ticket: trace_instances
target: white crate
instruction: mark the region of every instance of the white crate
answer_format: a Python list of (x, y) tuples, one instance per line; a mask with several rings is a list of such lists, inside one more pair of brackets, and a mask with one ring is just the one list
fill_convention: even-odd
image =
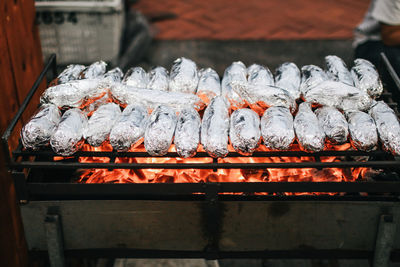
[(52, 53), (57, 54), (57, 63), (62, 64), (77, 63), (88, 64), (100, 59), (115, 63), (118, 57), (123, 30), (124, 20), (124, 13), (123, 0), (103, 0), (81, 1), (74, 0), (64, 1), (46, 1), (36, 0), (35, 3), (36, 10), (42, 49), (45, 59)]

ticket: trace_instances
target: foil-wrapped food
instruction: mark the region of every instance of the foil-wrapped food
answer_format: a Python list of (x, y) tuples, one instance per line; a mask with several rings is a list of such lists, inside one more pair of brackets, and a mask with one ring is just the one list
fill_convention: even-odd
[(266, 85), (275, 85), (273, 75), (270, 70), (266, 67), (261, 65), (255, 64), (253, 64), (247, 68), (248, 80), (248, 84), (251, 85), (257, 86), (257, 85), (261, 86)]
[(221, 95), (221, 88), (220, 79), (216, 71), (210, 68), (206, 68), (208, 69), (204, 69), (200, 70), (199, 75), (199, 81), (196, 94), (207, 105), (210, 103), (211, 99), (217, 96)]
[(230, 104), (232, 109), (236, 109), (244, 107), (246, 103), (242, 96), (241, 97), (240, 92), (246, 91), (247, 85), (248, 85), (247, 78), (247, 70), (245, 65), (241, 61), (237, 61), (232, 63), (229, 67), (225, 69), (224, 75), (221, 84), (221, 92), (224, 97), (228, 100)]
[(352, 76), (345, 63), (340, 57), (333, 55), (329, 55), (325, 57), (325, 60), (328, 77), (329, 76), (332, 80), (337, 81), (353, 86), (354, 84)]
[(84, 65), (76, 64), (70, 64), (60, 73), (53, 84), (61, 84), (69, 82), (75, 80), (77, 80), (82, 72), (86, 67)]
[(311, 103), (304, 102), (299, 105), (298, 111), (295, 117), (294, 122), (294, 128), (300, 148), (305, 151), (312, 152), (316, 152), (320, 151), (324, 149), (325, 137), (324, 131), (320, 125), (317, 117), (311, 108)]
[(51, 137), (56, 130), (61, 118), (61, 113), (57, 106), (50, 104), (46, 104), (39, 107), (39, 108), (29, 121), (22, 129), (20, 134), (22, 143), (25, 148), (29, 149), (36, 150), (44, 146), (48, 145)]
[(146, 150), (150, 155), (155, 156), (162, 156), (166, 154), (172, 143), (177, 122), (177, 118), (176, 114), (174, 110), (167, 106), (160, 105), (155, 108), (151, 114), (145, 130), (144, 141), (144, 145)]
[(376, 148), (378, 143), (378, 136), (374, 120), (371, 116), (364, 112), (356, 110), (352, 110), (345, 113), (348, 123), (352, 146), (356, 149), (366, 151), (370, 151)]
[(200, 110), (204, 108), (204, 104), (199, 97), (193, 94), (184, 93), (178, 92), (170, 92), (155, 90), (138, 88), (125, 85), (121, 84), (117, 84), (111, 87), (111, 92), (112, 96), (116, 101), (122, 105), (139, 104), (144, 106), (150, 109), (154, 109), (159, 105), (164, 105), (169, 106), (177, 110), (180, 110), (187, 107), (192, 107), (196, 109), (196, 110)]
[(117, 83), (121, 82), (123, 77), (123, 73), (121, 69), (118, 67), (117, 67), (110, 70), (105, 73), (102, 79), (102, 83), (103, 82), (108, 84)]
[(231, 143), (234, 149), (239, 153), (243, 155), (251, 155), (259, 145), (261, 140), (260, 127), (260, 119), (257, 113), (250, 109), (245, 108), (236, 110), (231, 114), (230, 121), (230, 126), (229, 135)]
[(142, 106), (138, 105), (128, 105), (123, 111), (121, 115), (113, 127), (110, 133), (109, 137), (111, 146), (116, 150), (121, 151), (128, 151), (131, 147), (135, 147), (142, 142), (148, 118), (148, 113), (146, 108)]
[(149, 77), (146, 71), (141, 67), (133, 67), (128, 70), (125, 75), (123, 79), (123, 83), (127, 85), (139, 88), (147, 88), (149, 81)]
[(378, 98), (382, 94), (383, 90), (383, 86), (378, 73), (375, 67), (372, 63), (367, 60), (363, 59), (354, 59), (354, 65), (351, 70), (351, 74), (353, 78), (355, 86), (361, 90), (362, 90), (369, 94), (373, 98)]
[(195, 155), (200, 141), (200, 133), (201, 121), (200, 116), (197, 111), (193, 108), (187, 108), (182, 110), (181, 110), (179, 115), (178, 120), (175, 131), (174, 143), (177, 152), (180, 157), (185, 158), (191, 157)]
[(348, 124), (344, 115), (340, 111), (333, 107), (326, 106), (319, 108), (314, 112), (317, 116), (320, 125), (324, 131), (327, 138), (331, 143), (336, 144), (342, 144), (346, 142), (348, 138), (349, 131), (348, 130)]
[(198, 82), (198, 73), (196, 63), (189, 59), (182, 57), (175, 60), (172, 66), (170, 73), (169, 90), (175, 92), (192, 93), (192, 94), (196, 93)]
[(355, 87), (339, 82), (329, 80), (321, 83), (308, 90), (303, 96), (304, 100), (311, 103), (324, 106), (328, 106), (335, 107), (343, 111), (347, 110), (351, 110), (355, 109), (364, 111), (369, 109), (372, 103), (372, 100), (367, 93)]
[(158, 66), (158, 67), (153, 68), (149, 73), (149, 81), (146, 88), (150, 89), (164, 91), (168, 91), (169, 87), (169, 78), (168, 71), (163, 67)]
[(97, 61), (88, 66), (87, 68), (83, 70), (80, 76), (80, 79), (95, 79), (100, 77), (104, 75), (106, 71), (106, 68), (107, 64), (103, 61)]
[(296, 100), (300, 98), (301, 93), (300, 88), (301, 78), (301, 74), (299, 69), (296, 64), (295, 64), (291, 62), (286, 62), (282, 64), (276, 69), (275, 80), (275, 86), (282, 88), (289, 92), (292, 97), (292, 98)]
[(55, 133), (51, 136), (50, 143), (52, 148), (54, 152), (63, 156), (69, 156), (73, 154), (79, 150), (82, 146), (84, 142), (83, 135), (88, 123), (86, 115), (76, 108), (73, 108), (66, 111), (63, 115)]
[(266, 110), (261, 119), (261, 133), (266, 147), (273, 150), (288, 150), (291, 146), (295, 139), (295, 135), (293, 123), (293, 117), (289, 109), (284, 107), (271, 107)]
[(84, 132), (84, 137), (89, 144), (95, 147), (102, 145), (108, 138), (111, 130), (121, 114), (120, 108), (117, 104), (113, 103), (107, 103), (107, 104), (100, 106), (93, 114), (90, 118), (88, 122), (88, 126)]
[(229, 120), (229, 105), (226, 99), (222, 96), (218, 96), (213, 99), (207, 107), (204, 113), (201, 128), (201, 143), (206, 152), (211, 156), (216, 158), (221, 157), (225, 157), (228, 153), (228, 142)]
[(370, 109), (369, 113), (374, 120), (378, 131), (379, 138), (383, 144), (384, 148), (389, 151), (396, 155), (400, 155), (400, 125), (397, 117), (395, 113), (385, 102), (381, 101), (377, 101)]
[(325, 81), (329, 80), (329, 78), (325, 71), (319, 67), (314, 65), (306, 65), (301, 68), (301, 73), (302, 73), (300, 89), (301, 93), (303, 96), (307, 93), (309, 89), (314, 87), (319, 84)]

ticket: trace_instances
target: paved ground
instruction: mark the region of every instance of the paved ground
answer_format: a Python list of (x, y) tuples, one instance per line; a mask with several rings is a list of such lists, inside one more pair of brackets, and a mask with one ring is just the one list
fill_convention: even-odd
[(352, 30), (361, 20), (368, 7), (370, 0), (338, 0), (334, 1), (326, 0), (270, 0), (266, 1), (256, 0), (216, 0), (212, 1), (196, 0), (166, 0), (162, 1), (140, 0), (132, 7), (141, 11), (147, 16), (152, 17), (168, 14), (175, 16), (175, 18), (156, 22), (155, 26), (158, 31), (157, 39), (171, 40), (208, 39), (217, 40), (240, 39), (288, 40), (297, 39), (348, 39), (352, 37)]

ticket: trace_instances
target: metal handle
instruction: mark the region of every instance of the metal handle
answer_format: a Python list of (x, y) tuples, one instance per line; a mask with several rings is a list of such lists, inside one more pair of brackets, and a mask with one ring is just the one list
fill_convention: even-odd
[(37, 79), (34, 83), (20, 107), (8, 126), (2, 136), (2, 141), (7, 162), (9, 164), (11, 163), (11, 159), (9, 147), (9, 139), (13, 130), (14, 130), (16, 125), (20, 119), (23, 113), (26, 109), (30, 101), (36, 92), (50, 68), (51, 68), (55, 77), (57, 75), (56, 62), (56, 54), (51, 54), (43, 70)]

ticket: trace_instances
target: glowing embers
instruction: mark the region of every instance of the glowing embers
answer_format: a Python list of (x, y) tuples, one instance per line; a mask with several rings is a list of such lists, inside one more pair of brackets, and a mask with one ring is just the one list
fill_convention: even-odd
[[(339, 182), (344, 181), (348, 182), (363, 178), (365, 173), (371, 169), (358, 167), (359, 168), (326, 168), (322, 169), (310, 168), (289, 168), (281, 169), (277, 168), (259, 169), (175, 169), (116, 169), (112, 170), (104, 169), (84, 169), (79, 172), (80, 177), (79, 182), (84, 183), (187, 183), (210, 182), (319, 182)], [(238, 157), (227, 157), (218, 159), (218, 163), (238, 163), (242, 164), (257, 163), (290, 163), (313, 162), (319, 161), (324, 162), (333, 162), (346, 161), (345, 157), (334, 156), (315, 158), (311, 156), (301, 157), (252, 157), (240, 156)], [(213, 159), (209, 157), (200, 157), (184, 159), (180, 158), (150, 157), (119, 157), (115, 159), (115, 163), (166, 163), (170, 164), (179, 163), (193, 163), (197, 164), (206, 163), (212, 163)], [(107, 163), (111, 161), (108, 157), (80, 157), (78, 162), (85, 163), (92, 163), (96, 162)], [(112, 147), (107, 143), (105, 145), (96, 148), (89, 145), (85, 144), (82, 151), (112, 151)], [(351, 147), (349, 143), (338, 146), (330, 146), (325, 149), (332, 150), (351, 150)], [(139, 146), (129, 152), (146, 152), (142, 144)], [(256, 151), (268, 151), (265, 147), (261, 147)], [(294, 144), (293, 151), (299, 151), (298, 146)], [(175, 152), (174, 146), (171, 146), (169, 152)], [(230, 146), (229, 148), (230, 153), (234, 151)], [(205, 152), (200, 147), (198, 152)], [(360, 158), (356, 160), (366, 160), (366, 158)]]

